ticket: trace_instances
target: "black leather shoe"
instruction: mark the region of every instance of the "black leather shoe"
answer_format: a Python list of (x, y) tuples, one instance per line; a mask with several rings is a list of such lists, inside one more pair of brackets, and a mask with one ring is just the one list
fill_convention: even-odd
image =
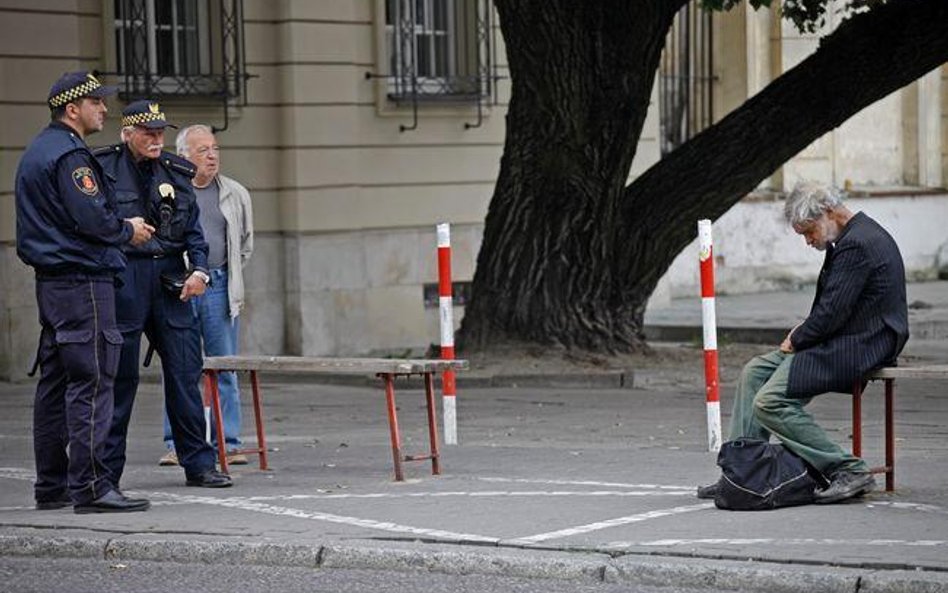
[(831, 504), (859, 496), (871, 491), (875, 486), (875, 481), (871, 473), (857, 473), (845, 471), (840, 471), (833, 475), (829, 485), (825, 488), (815, 492), (815, 504)]
[(702, 499), (714, 499), (717, 493), (718, 489), (718, 482), (702, 486), (698, 486), (696, 492), (697, 498)]
[(46, 500), (37, 500), (35, 507), (38, 510), (54, 510), (64, 508), (73, 505), (72, 501), (67, 493), (63, 493), (58, 497)]
[(114, 490), (110, 490), (109, 492), (89, 503), (74, 506), (74, 512), (78, 514), (101, 513), (117, 513), (146, 511), (150, 506), (150, 502), (145, 499), (137, 499), (129, 498)]
[(187, 477), (186, 482), (187, 486), (210, 488), (221, 488), (233, 486), (231, 477), (214, 469), (210, 469), (200, 474)]

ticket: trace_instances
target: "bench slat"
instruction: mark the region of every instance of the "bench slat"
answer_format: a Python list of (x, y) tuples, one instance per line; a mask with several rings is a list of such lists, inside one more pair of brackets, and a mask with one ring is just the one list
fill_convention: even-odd
[(228, 371), (269, 371), (311, 373), (315, 374), (326, 373), (361, 374), (386, 373), (409, 374), (433, 372), (441, 372), (448, 369), (465, 370), (469, 367), (467, 360), (413, 359), (308, 357), (296, 356), (280, 356), (243, 355), (239, 356), (226, 356), (204, 357), (203, 370)]
[(908, 378), (931, 379), (948, 379), (948, 365), (926, 365), (924, 366), (888, 367), (879, 369), (870, 373), (867, 378), (874, 379), (891, 379)]

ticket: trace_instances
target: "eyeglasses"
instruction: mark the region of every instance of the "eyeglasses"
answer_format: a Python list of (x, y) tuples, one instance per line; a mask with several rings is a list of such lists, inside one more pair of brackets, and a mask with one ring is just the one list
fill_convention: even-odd
[(208, 146), (201, 147), (194, 151), (196, 156), (206, 156), (212, 152), (216, 154), (220, 154), (220, 148), (216, 145), (208, 147)]

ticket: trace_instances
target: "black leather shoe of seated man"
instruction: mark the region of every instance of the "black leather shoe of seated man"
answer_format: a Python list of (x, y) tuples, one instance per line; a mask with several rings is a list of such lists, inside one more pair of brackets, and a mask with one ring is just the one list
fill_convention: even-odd
[(233, 486), (231, 477), (212, 468), (200, 474), (186, 477), (186, 485), (189, 486), (209, 488), (221, 488)]
[(74, 506), (74, 512), (78, 514), (138, 512), (147, 510), (150, 506), (150, 502), (145, 499), (136, 499), (126, 497), (119, 492), (111, 489), (108, 493), (88, 503)]
[(717, 494), (719, 481), (714, 483), (702, 486), (698, 486), (696, 492), (697, 498), (702, 499), (714, 499)]
[(833, 475), (829, 484), (825, 489), (817, 490), (814, 494), (816, 504), (829, 504), (839, 502), (862, 495), (871, 491), (875, 486), (875, 481), (871, 473), (857, 473), (845, 471), (840, 471)]

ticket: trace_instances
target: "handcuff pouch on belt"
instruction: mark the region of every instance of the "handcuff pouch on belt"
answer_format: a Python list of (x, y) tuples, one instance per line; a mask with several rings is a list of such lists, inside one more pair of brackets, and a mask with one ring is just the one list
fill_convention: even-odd
[(182, 272), (178, 273), (164, 273), (160, 274), (160, 281), (163, 288), (176, 296), (180, 294), (184, 286), (189, 274), (186, 272)]

